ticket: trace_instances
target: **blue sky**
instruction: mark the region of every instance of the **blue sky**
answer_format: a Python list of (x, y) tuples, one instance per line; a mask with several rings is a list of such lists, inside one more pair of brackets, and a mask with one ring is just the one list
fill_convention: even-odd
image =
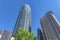
[(19, 12), (23, 4), (24, 5), (26, 3), (30, 5), (31, 9), (32, 23), (32, 27), (31, 25), (32, 29), (32, 32), (34, 32), (36, 36), (37, 34), (37, 28), (40, 28), (41, 30), (40, 19), (45, 13), (49, 11), (53, 11), (54, 13), (54, 14), (60, 23), (60, 0), (0, 0), (0, 30), (5, 29), (11, 32), (12, 32), (16, 22)]

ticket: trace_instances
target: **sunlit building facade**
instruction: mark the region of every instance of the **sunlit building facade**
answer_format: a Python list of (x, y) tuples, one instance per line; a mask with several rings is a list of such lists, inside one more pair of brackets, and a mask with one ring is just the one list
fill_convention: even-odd
[(60, 25), (58, 21), (55, 16), (54, 16), (52, 11), (47, 12), (41, 19), (40, 22), (41, 22), (42, 28), (44, 34), (43, 37), (44, 35), (44, 40), (60, 40)]

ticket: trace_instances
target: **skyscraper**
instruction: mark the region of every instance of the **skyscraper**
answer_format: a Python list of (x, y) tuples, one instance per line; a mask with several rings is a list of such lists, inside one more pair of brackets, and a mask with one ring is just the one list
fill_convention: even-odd
[(0, 32), (0, 40), (1, 40), (1, 30)]
[(44, 33), (44, 40), (60, 40), (60, 26), (58, 21), (55, 16), (54, 16), (52, 11), (47, 12), (43, 17), (42, 17), (40, 21), (41, 21), (42, 29)]
[(43, 34), (42, 30), (38, 28), (37, 35), (37, 40), (45, 40), (43, 38)]
[(31, 31), (31, 9), (29, 5), (28, 4), (24, 4), (26, 5), (23, 5), (19, 13), (18, 18), (15, 25), (13, 33), (13, 36), (15, 34), (18, 29), (19, 31), (19, 28), (23, 27), (25, 29), (23, 30)]
[(12, 33), (6, 30), (2, 30), (0, 36), (0, 40), (10, 40), (12, 35)]

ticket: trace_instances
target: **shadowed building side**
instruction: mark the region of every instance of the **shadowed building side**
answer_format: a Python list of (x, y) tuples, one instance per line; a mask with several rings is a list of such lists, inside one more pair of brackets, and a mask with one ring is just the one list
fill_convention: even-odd
[(47, 12), (43, 17), (42, 17), (40, 21), (41, 21), (41, 25), (44, 33), (44, 40), (60, 40), (60, 28), (59, 23), (55, 16), (54, 16), (52, 11)]
[(38, 27), (37, 36), (37, 40), (44, 40), (43, 35), (42, 29), (41, 31)]

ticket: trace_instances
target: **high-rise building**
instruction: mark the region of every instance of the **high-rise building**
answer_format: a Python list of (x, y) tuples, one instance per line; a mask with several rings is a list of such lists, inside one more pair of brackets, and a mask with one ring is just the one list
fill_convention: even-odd
[(42, 29), (41, 31), (38, 27), (37, 36), (37, 40), (45, 40), (43, 38), (43, 34)]
[(1, 40), (1, 30), (0, 32), (0, 40)]
[(2, 30), (0, 36), (0, 40), (11, 40), (12, 33), (6, 30)]
[(44, 35), (44, 40), (60, 40), (60, 25), (58, 21), (55, 16), (54, 16), (52, 11), (47, 12), (43, 17), (42, 17), (40, 21), (42, 26), (42, 28)]
[(1, 30), (0, 33), (1, 35)]
[(31, 9), (29, 5), (28, 4), (24, 4), (26, 5), (23, 5), (19, 13), (18, 18), (15, 25), (13, 33), (13, 36), (17, 31), (18, 30), (22, 27), (26, 30), (29, 31), (31, 31)]

